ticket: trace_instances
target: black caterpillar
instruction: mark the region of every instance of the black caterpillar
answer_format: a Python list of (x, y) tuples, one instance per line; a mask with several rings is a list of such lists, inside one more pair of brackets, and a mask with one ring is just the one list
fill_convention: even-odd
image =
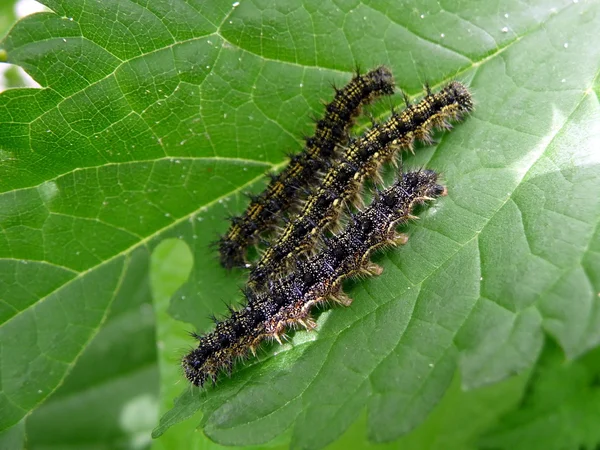
[(362, 106), (383, 95), (391, 95), (394, 91), (394, 79), (388, 68), (381, 66), (363, 75), (356, 75), (343, 89), (336, 89), (336, 94), (332, 102), (326, 105), (324, 118), (317, 122), (314, 136), (307, 138), (304, 151), (292, 157), (287, 167), (278, 175), (272, 175), (270, 183), (263, 193), (253, 198), (250, 205), (242, 215), (231, 219), (232, 224), (227, 232), (218, 242), (221, 263), (225, 268), (244, 267), (246, 249), (259, 241), (261, 233), (271, 229), (276, 224), (280, 214), (291, 207), (298, 198), (297, 192), (310, 185), (317, 179), (318, 175), (334, 157), (337, 145), (347, 141), (347, 131)]
[(220, 372), (231, 373), (235, 362), (253, 353), (262, 341), (270, 338), (278, 341), (288, 328), (301, 325), (310, 330), (316, 326), (309, 312), (314, 305), (324, 303), (329, 299), (348, 306), (352, 300), (341, 291), (343, 280), (360, 273), (378, 275), (383, 270), (370, 261), (370, 254), (377, 249), (386, 246), (393, 246), (406, 242), (406, 236), (397, 233), (396, 227), (412, 218), (412, 213), (415, 206), (445, 194), (445, 188), (437, 184), (438, 174), (430, 169), (402, 174), (394, 184), (383, 192), (377, 192), (371, 205), (360, 212), (352, 214), (344, 230), (338, 234), (328, 239), (327, 245), (311, 258), (299, 258), (296, 262), (297, 270), (285, 276), (270, 280), (265, 290), (259, 293), (249, 289), (245, 291), (245, 305), (239, 310), (230, 309), (230, 317), (217, 323), (215, 330), (202, 336), (194, 334), (200, 344), (182, 359), (182, 365), (186, 377), (193, 385), (202, 386), (208, 380), (215, 382)]
[(411, 149), (415, 139), (430, 141), (430, 133), (433, 128), (450, 128), (450, 121), (459, 119), (473, 108), (471, 95), (465, 86), (455, 81), (448, 84), (437, 93), (431, 93), (428, 88), (427, 95), (418, 103), (407, 107), (403, 112), (394, 114), (387, 122), (375, 126), (361, 138), (350, 143), (345, 152), (341, 161), (332, 166), (326, 174), (321, 185), (309, 197), (300, 213), (288, 223), (278, 240), (266, 249), (261, 258), (250, 272), (249, 284), (253, 289), (260, 290), (268, 279), (282, 272), (289, 266), (288, 262), (312, 247), (315, 239), (329, 226), (336, 223), (346, 201), (355, 201), (360, 200), (359, 194), (365, 179), (377, 175), (382, 164), (392, 159), (398, 149), (407, 148)]

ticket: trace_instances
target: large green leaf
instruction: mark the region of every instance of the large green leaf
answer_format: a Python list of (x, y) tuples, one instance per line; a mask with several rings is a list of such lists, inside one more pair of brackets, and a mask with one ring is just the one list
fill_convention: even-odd
[[(321, 314), (318, 334), (297, 333), (290, 345), (270, 350), (206, 393), (186, 388), (157, 432), (202, 409), (204, 433), (223, 444), (261, 444), (287, 432), (296, 448), (319, 448), (342, 434), (366, 406), (369, 437), (377, 442), (391, 440), (419, 425), (443, 395), (459, 366), (465, 387), (490, 383), (530, 367), (540, 353), (544, 331), (551, 333), (571, 358), (599, 344), (600, 240), (600, 115), (597, 98), (600, 51), (594, 43), (600, 22), (600, 5), (594, 2), (544, 1), (498, 6), (481, 2), (425, 3), (256, 2), (132, 1), (84, 2), (67, 0), (43, 2), (55, 13), (37, 14), (20, 21), (0, 44), (10, 62), (23, 66), (43, 88), (7, 91), (0, 96), (0, 193), (0, 430), (15, 425), (57, 389), (110, 314), (111, 304), (130, 289), (127, 282), (162, 239), (185, 239), (195, 260), (189, 280), (173, 298), (169, 312), (185, 329), (208, 329), (208, 313), (225, 311), (221, 301), (236, 301), (243, 274), (223, 272), (208, 244), (228, 226), (224, 216), (244, 210), (243, 191), (262, 187), (264, 169), (279, 169), (285, 162), (284, 151), (300, 149), (302, 135), (311, 131), (308, 116), (322, 113), (321, 99), (331, 97), (329, 82), (345, 83), (354, 65), (389, 64), (402, 88), (417, 96), (425, 79), (435, 86), (457, 77), (469, 83), (478, 104), (474, 115), (452, 132), (438, 136), (439, 143), (405, 159), (407, 167), (423, 164), (443, 172), (450, 193), (411, 227), (409, 245), (377, 258), (386, 270), (380, 278), (352, 284), (353, 307)], [(172, 387), (182, 377), (174, 370), (162, 377), (161, 385)], [(160, 353), (181, 354), (181, 348), (163, 347)]]

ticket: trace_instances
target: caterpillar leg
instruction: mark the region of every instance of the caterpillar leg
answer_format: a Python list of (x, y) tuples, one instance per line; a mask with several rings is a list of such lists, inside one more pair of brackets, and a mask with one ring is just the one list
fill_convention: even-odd
[(351, 305), (353, 301), (353, 299), (346, 294), (340, 291), (330, 297), (333, 301), (343, 306), (347, 307)]

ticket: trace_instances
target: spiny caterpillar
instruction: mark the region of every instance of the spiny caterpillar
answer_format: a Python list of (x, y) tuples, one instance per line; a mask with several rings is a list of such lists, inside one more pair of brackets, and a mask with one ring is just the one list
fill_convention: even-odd
[(245, 249), (259, 241), (261, 233), (270, 230), (276, 223), (281, 214), (297, 200), (297, 192), (310, 185), (333, 157), (338, 144), (343, 143), (347, 140), (347, 130), (352, 125), (352, 120), (359, 112), (362, 106), (383, 95), (390, 95), (394, 93), (394, 79), (388, 68), (381, 66), (363, 75), (356, 75), (343, 89), (336, 89), (336, 94), (332, 102), (325, 106), (325, 116), (317, 122), (314, 136), (307, 138), (304, 151), (292, 157), (287, 167), (278, 175), (272, 175), (270, 183), (263, 193), (253, 198), (250, 205), (242, 215), (231, 219), (232, 224), (227, 232), (218, 242), (221, 264), (227, 268), (245, 266)]
[(365, 179), (377, 175), (382, 164), (393, 159), (397, 150), (404, 148), (412, 149), (415, 139), (429, 142), (431, 130), (435, 128), (450, 128), (450, 121), (460, 119), (473, 108), (471, 95), (465, 86), (455, 81), (445, 86), (437, 93), (431, 93), (427, 88), (427, 94), (418, 104), (410, 105), (401, 113), (394, 113), (387, 122), (375, 126), (362, 137), (349, 143), (340, 162), (333, 165), (325, 175), (321, 184), (308, 198), (299, 214), (289, 222), (277, 240), (267, 248), (260, 259), (252, 269), (249, 278), (249, 285), (257, 290), (262, 289), (269, 278), (286, 269), (288, 261), (311, 248), (316, 237), (332, 224), (336, 223), (344, 204), (348, 201), (356, 202), (360, 199), (359, 194)]
[(326, 303), (329, 299), (347, 306), (353, 301), (341, 291), (343, 279), (360, 274), (379, 275), (383, 270), (369, 260), (372, 251), (385, 246), (395, 246), (406, 242), (407, 237), (397, 232), (396, 227), (410, 220), (415, 206), (445, 194), (445, 188), (437, 184), (438, 174), (428, 169), (402, 174), (394, 184), (383, 192), (377, 192), (371, 205), (358, 213), (351, 214), (348, 223), (343, 231), (328, 239), (327, 245), (311, 258), (297, 260), (297, 270), (281, 278), (270, 279), (265, 290), (259, 293), (249, 289), (245, 291), (245, 305), (239, 310), (230, 309), (230, 317), (216, 324), (215, 330), (202, 336), (193, 334), (199, 341), (199, 345), (182, 359), (182, 366), (186, 377), (193, 385), (202, 386), (208, 380), (215, 382), (220, 372), (231, 372), (236, 361), (255, 351), (261, 342), (267, 339), (280, 340), (286, 329), (300, 325), (310, 330), (316, 326), (309, 312), (314, 305)]

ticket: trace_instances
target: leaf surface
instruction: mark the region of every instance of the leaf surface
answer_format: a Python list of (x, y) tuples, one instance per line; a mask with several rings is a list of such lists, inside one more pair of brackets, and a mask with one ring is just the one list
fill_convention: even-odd
[[(290, 345), (271, 349), (205, 394), (186, 388), (155, 434), (202, 409), (204, 433), (221, 444), (261, 444), (289, 432), (296, 448), (319, 448), (336, 439), (366, 408), (369, 437), (376, 442), (393, 440), (422, 422), (446, 391), (458, 367), (466, 388), (491, 383), (531, 367), (541, 351), (544, 331), (553, 335), (571, 359), (596, 346), (600, 338), (600, 225), (600, 114), (597, 95), (600, 51), (595, 44), (600, 15), (597, 2), (541, 1), (498, 8), (481, 2), (427, 3), (252, 2), (136, 1), (81, 2), (70, 0), (44, 2), (53, 12), (33, 15), (20, 21), (0, 44), (11, 62), (22, 66), (43, 88), (11, 90), (0, 94), (0, 284), (4, 293), (0, 305), (0, 430), (12, 427), (56, 390), (104, 324), (116, 299), (129, 288), (124, 282), (137, 267), (133, 257), (139, 250), (145, 259), (167, 237), (186, 240), (195, 261), (187, 283), (174, 295), (168, 312), (185, 328), (209, 329), (208, 313), (223, 313), (223, 302), (235, 302), (244, 274), (222, 271), (209, 244), (227, 228), (226, 214), (241, 212), (246, 204), (241, 192), (262, 189), (265, 169), (277, 170), (285, 164), (285, 151), (301, 148), (301, 136), (312, 132), (308, 116), (322, 113), (321, 99), (331, 99), (330, 82), (345, 83), (356, 63), (366, 68), (382, 63), (391, 66), (400, 87), (417, 97), (425, 80), (436, 87), (455, 77), (469, 84), (477, 103), (475, 113), (451, 132), (437, 135), (437, 146), (417, 148), (417, 155), (404, 158), (406, 167), (423, 165), (442, 172), (450, 194), (408, 228), (409, 245), (375, 258), (386, 268), (382, 277), (348, 284), (354, 306), (320, 314), (318, 334), (296, 333)], [(172, 372), (160, 384), (171, 387), (181, 376)], [(373, 110), (383, 117), (388, 106), (385, 102)]]

